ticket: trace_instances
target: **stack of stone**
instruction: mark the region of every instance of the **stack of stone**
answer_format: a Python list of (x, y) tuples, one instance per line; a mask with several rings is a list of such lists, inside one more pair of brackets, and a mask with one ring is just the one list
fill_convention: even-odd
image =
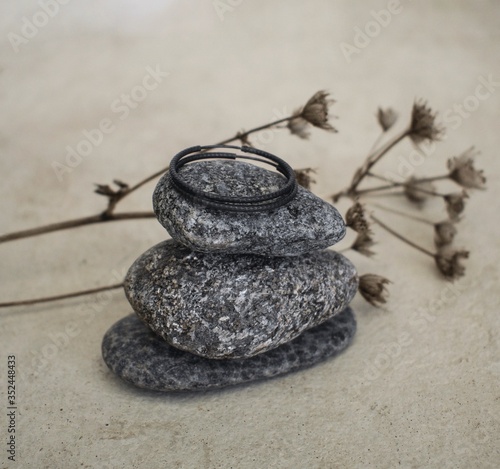
[[(336, 354), (349, 344), (355, 332), (355, 319), (348, 305), (357, 291), (358, 279), (354, 266), (343, 255), (325, 249), (340, 240), (345, 234), (345, 223), (335, 208), (300, 186), (293, 201), (277, 209), (260, 212), (229, 212), (207, 207), (187, 198), (177, 191), (166, 173), (157, 185), (153, 198), (155, 213), (172, 238), (151, 248), (136, 260), (125, 278), (125, 293), (135, 313), (116, 323), (105, 335), (102, 348), (104, 360), (114, 373), (139, 387), (163, 391), (200, 390), (236, 384), (275, 376), (309, 366)], [(234, 161), (210, 160), (184, 166), (180, 173), (185, 181), (200, 190), (226, 196), (251, 196), (276, 191), (283, 185), (283, 176), (251, 164)]]

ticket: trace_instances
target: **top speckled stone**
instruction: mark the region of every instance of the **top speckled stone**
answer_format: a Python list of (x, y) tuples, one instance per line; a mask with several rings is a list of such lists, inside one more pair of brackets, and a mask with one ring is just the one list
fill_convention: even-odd
[[(173, 187), (167, 173), (160, 180), (153, 194), (153, 207), (159, 221), (173, 238), (193, 251), (235, 254), (254, 254), (270, 256), (293, 256), (326, 248), (340, 241), (345, 236), (345, 224), (339, 212), (330, 204), (300, 186), (296, 196), (288, 205), (269, 211), (247, 213), (241, 212), (228, 212), (206, 207), (186, 198)], [(252, 196), (277, 191), (284, 183), (284, 177), (279, 174), (248, 163), (233, 161), (201, 161), (183, 167), (180, 171), (181, 176), (191, 185), (200, 190), (226, 196)]]

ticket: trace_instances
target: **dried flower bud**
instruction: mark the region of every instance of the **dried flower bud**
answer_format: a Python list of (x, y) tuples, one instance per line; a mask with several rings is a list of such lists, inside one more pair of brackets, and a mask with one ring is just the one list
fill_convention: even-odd
[(293, 171), (295, 174), (295, 179), (297, 180), (297, 184), (307, 189), (311, 189), (311, 186), (317, 181), (310, 174), (316, 174), (316, 170), (313, 168), (305, 168), (303, 169), (294, 169)]
[(447, 166), (450, 171), (449, 178), (466, 188), (471, 188), (484, 189), (486, 180), (483, 174), (483, 170), (476, 170), (473, 165), (475, 156), (479, 153), (475, 152), (473, 148), (470, 148), (459, 156), (448, 160)]
[(453, 249), (448, 246), (446, 246), (439, 249), (435, 256), (435, 262), (440, 272), (447, 278), (451, 280), (455, 279), (464, 275), (465, 271), (465, 267), (460, 264), (460, 260), (465, 259), (469, 257), (469, 252), (464, 250), (457, 250)]
[(407, 198), (412, 202), (419, 204), (424, 203), (431, 193), (435, 191), (435, 187), (432, 183), (428, 181), (420, 182), (414, 177), (410, 177), (404, 184), (404, 193)]
[(309, 123), (304, 119), (300, 115), (300, 110), (295, 112), (296, 116), (288, 121), (287, 126), (291, 133), (303, 139), (308, 139), (310, 135), (310, 132), (308, 132)]
[(386, 303), (388, 294), (386, 284), (392, 283), (388, 279), (374, 274), (365, 274), (359, 277), (359, 285), (358, 289), (363, 298), (372, 305), (375, 306)]
[(114, 179), (113, 182), (116, 185), (122, 190), (125, 190), (129, 188), (129, 185), (126, 183), (120, 180), (116, 179)]
[(364, 207), (360, 202), (355, 202), (348, 210), (346, 213), (346, 225), (358, 233), (370, 233), (370, 226), (366, 216)]
[(337, 131), (328, 121), (328, 110), (330, 105), (335, 102), (333, 99), (327, 99), (329, 93), (322, 91), (317, 91), (308, 101), (304, 107), (295, 111), (292, 118), (288, 121), (287, 126), (291, 133), (305, 139), (309, 138), (308, 126), (312, 125), (328, 131), (337, 132)]
[(372, 247), (375, 244), (369, 232), (359, 232), (354, 242), (350, 248), (368, 257), (372, 257), (375, 253), (368, 248)]
[(240, 140), (241, 144), (245, 146), (252, 147), (252, 145), (248, 137), (248, 135), (246, 132), (242, 131), (243, 132), (237, 132), (236, 137), (236, 138)]
[(378, 109), (377, 118), (378, 122), (382, 128), (384, 132), (387, 132), (395, 123), (397, 121), (398, 115), (392, 108), (383, 109), (379, 107)]
[(302, 169), (294, 170), (295, 176), (298, 184), (303, 187), (309, 190), (311, 187), (316, 181), (311, 175), (316, 173), (316, 170), (312, 168), (306, 168)]
[(415, 144), (418, 144), (425, 140), (433, 141), (438, 140), (442, 136), (444, 129), (435, 123), (436, 118), (436, 114), (428, 107), (426, 101), (420, 100), (414, 103), (412, 111), (411, 122), (409, 134), (410, 137)]
[(333, 99), (327, 99), (329, 93), (325, 91), (317, 91), (308, 101), (300, 113), (301, 117), (314, 126), (328, 131), (337, 132), (328, 122), (328, 116), (329, 106), (335, 102)]
[(329, 106), (335, 102), (333, 99), (327, 99), (329, 93), (322, 91), (318, 91), (309, 100), (304, 107), (301, 114), (303, 118), (314, 126), (318, 127), (325, 130), (336, 132), (336, 131), (328, 122), (328, 114)]
[(95, 184), (96, 188), (94, 192), (98, 194), (106, 196), (110, 196), (115, 195), (115, 192), (109, 185)]
[(440, 247), (451, 244), (457, 232), (456, 228), (454, 223), (449, 221), (443, 221), (434, 225), (435, 233), (435, 237), (434, 239), (436, 246)]
[(464, 191), (460, 193), (453, 193), (443, 196), (446, 204), (446, 208), (450, 218), (453, 221), (459, 221), (459, 216), (463, 211), (465, 207), (465, 198), (468, 198), (468, 194)]

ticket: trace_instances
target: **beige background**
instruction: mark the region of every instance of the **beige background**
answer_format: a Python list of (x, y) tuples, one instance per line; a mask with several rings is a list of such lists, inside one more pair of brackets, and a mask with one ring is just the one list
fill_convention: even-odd
[[(46, 305), (0, 310), (1, 382), (5, 383), (7, 354), (16, 354), (18, 371), (18, 462), (9, 466), (4, 449), (5, 415), (0, 419), (2, 436), (0, 467), (39, 468), (434, 468), (498, 468), (500, 424), (499, 275), (499, 158), (500, 4), (495, 1), (402, 1), (396, 13), (377, 31), (372, 13), (397, 5), (386, 1), (152, 1), (95, 1), (62, 3), (33, 37), (13, 47), (29, 21), (44, 22), (44, 13), (38, 2), (2, 2), (0, 18), (0, 193), (1, 233), (99, 212), (106, 201), (93, 193), (93, 183), (110, 183), (114, 177), (133, 183), (164, 166), (175, 152), (190, 145), (214, 142), (268, 121), (304, 103), (318, 89), (329, 89), (337, 102), (333, 109), (338, 135), (315, 130), (309, 141), (302, 141), (284, 131), (263, 135), (253, 143), (286, 158), (294, 167), (319, 167), (315, 192), (323, 196), (344, 187), (379, 133), (374, 116), (378, 105), (396, 107), (404, 125), (414, 98), (423, 97), (448, 120), (448, 137), (424, 158), (416, 158), (411, 145), (403, 144), (381, 165), (380, 172), (395, 171), (412, 157), (417, 175), (442, 173), (447, 159), (474, 144), (482, 153), (477, 162), (488, 174), (488, 191), (472, 195), (456, 243), (471, 250), (466, 277), (452, 287), (440, 278), (429, 259), (377, 229), (377, 257), (370, 259), (350, 253), (360, 273), (375, 272), (392, 279), (391, 300), (384, 309), (374, 309), (357, 297), (353, 303), (360, 326), (354, 344), (341, 356), (311, 369), (267, 382), (204, 394), (171, 396), (138, 391), (114, 378), (100, 359), (100, 341), (107, 328), (131, 310), (121, 292)], [(141, 252), (165, 238), (165, 232), (153, 219), (82, 228), (1, 245), (0, 294), (1, 301), (49, 295), (116, 282)], [(74, 148), (84, 139), (82, 131), (96, 128), (107, 117), (114, 128), (60, 183), (53, 170), (53, 161), (64, 163), (68, 145)], [(113, 103), (143, 81), (149, 66), (170, 73), (123, 119), (125, 111), (113, 112)], [(431, 227), (382, 213), (383, 220), (432, 249)], [(125, 202), (119, 210), (150, 209), (152, 183)], [(340, 44), (353, 44), (357, 27), (373, 34), (359, 52), (346, 58)], [(481, 80), (491, 75), (496, 84), (482, 100), (472, 99)], [(424, 213), (435, 221), (445, 216), (441, 202), (432, 200)], [(467, 117), (457, 117), (455, 105), (478, 105)], [(390, 199), (385, 203), (413, 211), (406, 202)], [(6, 406), (4, 384), (0, 406)]]

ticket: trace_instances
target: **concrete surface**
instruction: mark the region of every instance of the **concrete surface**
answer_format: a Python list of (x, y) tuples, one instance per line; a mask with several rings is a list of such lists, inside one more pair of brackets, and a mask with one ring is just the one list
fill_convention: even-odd
[[(92, 193), (94, 183), (110, 183), (114, 177), (132, 183), (164, 166), (175, 152), (190, 145), (214, 142), (293, 110), (319, 89), (329, 89), (337, 101), (333, 110), (339, 134), (314, 131), (309, 143), (282, 132), (262, 134), (254, 143), (287, 159), (294, 167), (320, 167), (315, 192), (323, 196), (344, 186), (379, 133), (374, 117), (378, 105), (394, 107), (406, 117), (416, 96), (424, 98), (448, 120), (448, 138), (423, 158), (417, 158), (409, 145), (403, 144), (380, 166), (380, 171), (403, 171), (411, 156), (417, 174), (436, 174), (444, 169), (446, 159), (474, 144), (482, 153), (476, 165), (487, 170), (489, 190), (472, 195), (456, 243), (472, 251), (465, 278), (452, 286), (439, 277), (428, 258), (377, 230), (376, 259), (350, 255), (361, 273), (376, 272), (393, 280), (388, 307), (377, 311), (357, 297), (353, 303), (360, 327), (354, 343), (342, 356), (307, 371), (271, 381), (214, 393), (176, 396), (144, 393), (119, 382), (108, 372), (100, 356), (100, 341), (107, 328), (131, 311), (121, 291), (33, 307), (0, 310), (2, 438), (0, 467), (16, 468), (498, 468), (500, 427), (499, 272), (499, 39), (500, 4), (495, 1), (426, 1), (397, 3), (385, 1), (230, 1), (70, 2), (59, 0), (48, 15), (37, 2), (4, 2), (1, 7), (0, 84), (0, 193), (1, 233), (99, 212), (106, 200)], [(153, 219), (94, 226), (1, 245), (0, 294), (2, 301), (55, 294), (116, 282), (139, 254), (166, 237), (164, 230)], [(15, 355), (17, 366), (16, 463), (7, 460), (7, 355)], [(430, 248), (432, 244), (430, 227), (388, 214), (378, 215)], [(51, 164), (65, 162), (68, 146), (89, 152), (60, 182)], [(125, 202), (120, 210), (150, 209), (152, 183)], [(98, 144), (85, 147), (83, 133), (103, 125), (108, 132)], [(440, 202), (430, 202), (427, 215), (438, 221), (445, 215)], [(348, 56), (340, 45), (356, 41), (360, 51)], [(390, 8), (396, 13), (377, 16), (383, 27), (374, 24), (376, 12)], [(132, 92), (141, 100), (126, 104), (121, 95)], [(490, 78), (490, 92), (479, 86)], [(392, 198), (386, 204), (409, 206)], [(369, 32), (363, 43), (358, 28)], [(151, 90), (136, 89), (144, 82)]]

